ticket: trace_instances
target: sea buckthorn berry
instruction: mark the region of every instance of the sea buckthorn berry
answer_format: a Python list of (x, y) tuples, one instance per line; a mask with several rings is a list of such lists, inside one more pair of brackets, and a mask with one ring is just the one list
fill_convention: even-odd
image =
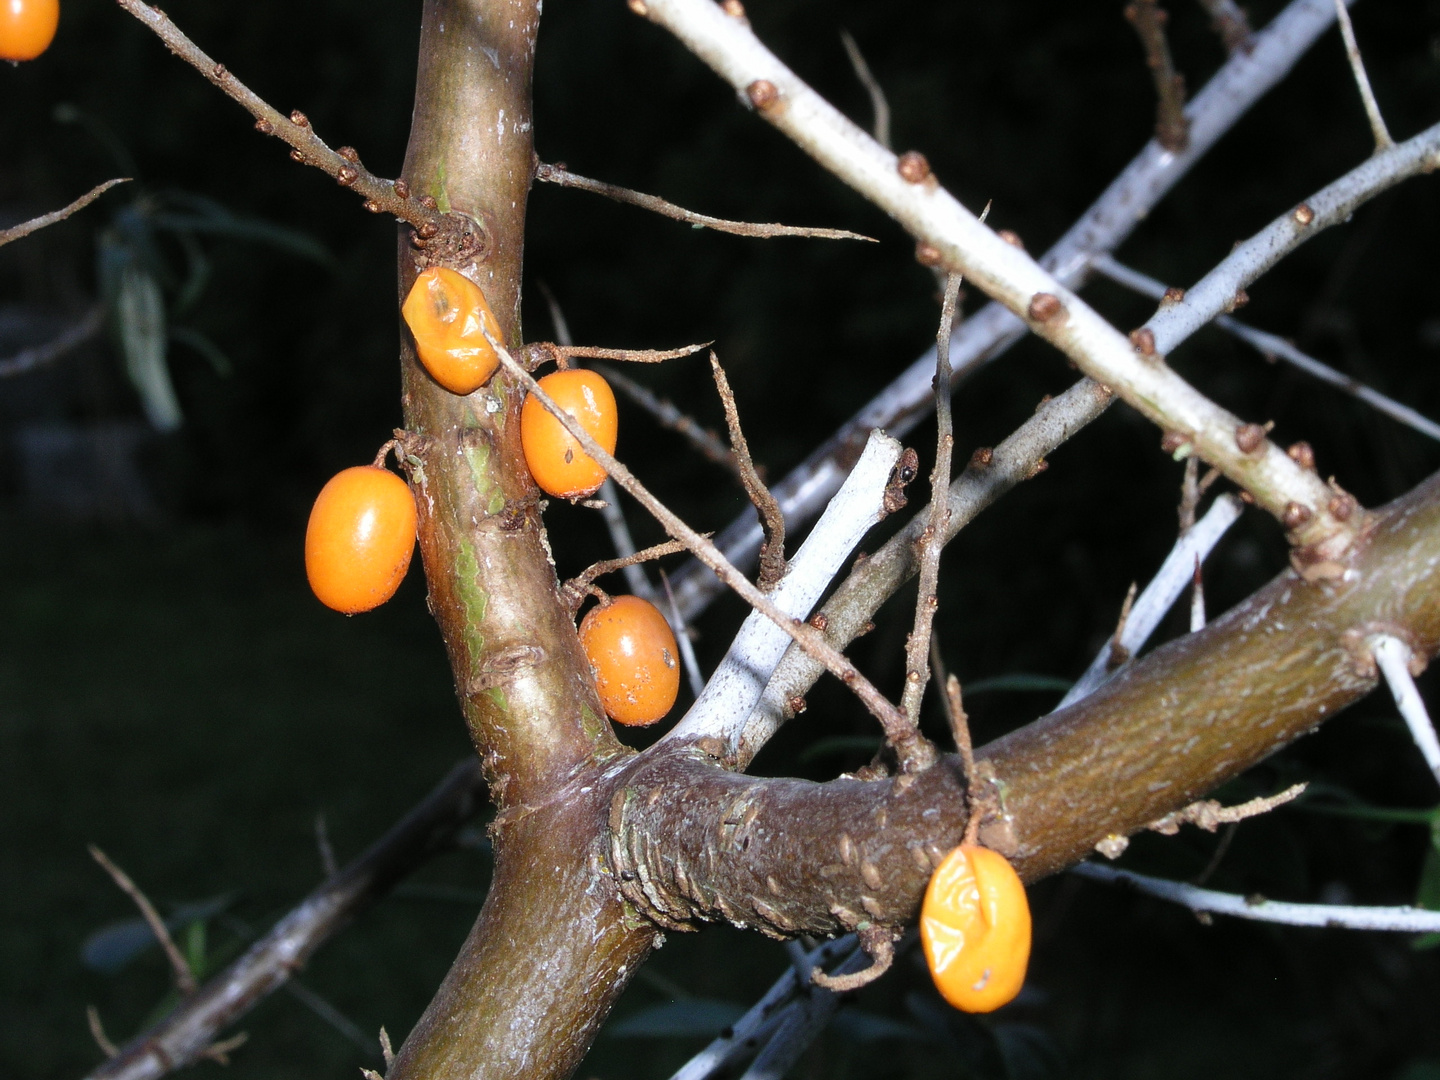
[(1014, 999), (1023, 985), (1031, 944), (1031, 916), (1024, 887), (1010, 863), (996, 851), (977, 845), (963, 844), (950, 852), (933, 874), (921, 905), (920, 934), (929, 969), (941, 995), (955, 1008), (968, 1012), (991, 1012)]
[(480, 287), (456, 271), (440, 267), (431, 267), (418, 276), (402, 307), (402, 314), (415, 340), (419, 360), (436, 382), (454, 394), (469, 395), (486, 382), (498, 366), (498, 355), (485, 337), (486, 330), (498, 341), (501, 337), (499, 326)]
[(59, 0), (0, 0), (0, 59), (12, 61), (26, 61), (36, 59), (51, 45), (57, 29), (59, 18)]
[(621, 596), (590, 610), (580, 624), (579, 633), (605, 712), (617, 723), (629, 726), (645, 726), (661, 720), (671, 709), (678, 695), (680, 676), (676, 639), (664, 617), (654, 605), (636, 596)]
[[(551, 495), (569, 499), (587, 497), (599, 489), (607, 475), (602, 466), (583, 451), (579, 443), (534, 395), (524, 401), (521, 413), (521, 441), (527, 464), (538, 486)], [(582, 369), (570, 369), (553, 373), (537, 381), (540, 388), (608, 452), (613, 453), (617, 440), (618, 416), (614, 395), (607, 382), (595, 372)]]
[(356, 466), (340, 472), (324, 485), (311, 511), (305, 539), (305, 559), (308, 580), (316, 596), (328, 607), (349, 614), (372, 610), (394, 595), (408, 568), (416, 541), (416, 508), (410, 489), (398, 475), (376, 466)]

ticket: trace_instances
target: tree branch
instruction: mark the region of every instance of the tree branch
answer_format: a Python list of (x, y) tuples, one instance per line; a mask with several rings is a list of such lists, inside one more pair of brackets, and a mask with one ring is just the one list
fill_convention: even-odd
[(1394, 147), (1394, 142), (1388, 130), (1376, 100), (1365, 68), (1353, 27), (1344, 0), (1334, 0), (1339, 25), (1347, 56), (1373, 135), (1376, 154)]
[(75, 323), (54, 339), (41, 345), (25, 349), (0, 361), (0, 378), (16, 376), (43, 366), (56, 360), (95, 337), (105, 326), (105, 310), (103, 305), (97, 304), (89, 309), (81, 320)]
[(1188, 121), (1184, 114), (1185, 94), (1185, 80), (1175, 67), (1164, 28), (1169, 14), (1159, 6), (1158, 0), (1133, 0), (1125, 9), (1125, 16), (1135, 29), (1145, 51), (1147, 65), (1151, 70), (1157, 93), (1157, 116), (1155, 136), (1160, 145), (1171, 151), (1183, 151), (1188, 143)]
[(117, 178), (101, 183), (62, 209), (45, 214), (0, 231), (0, 247), (64, 220), (88, 206), (107, 191), (119, 184), (130, 182), (130, 178)]
[[(1175, 154), (1151, 140), (1041, 261), (1068, 287), (1078, 287), (1085, 280), (1091, 255), (1115, 249), (1206, 151), (1268, 90), (1281, 80), (1335, 18), (1331, 0), (1294, 0), (1255, 37), (1252, 50), (1237, 50), (1189, 104), (1190, 147)], [(901, 438), (928, 414), (934, 367), (934, 354), (926, 352), (772, 489), (788, 519), (796, 527), (816, 516), (843, 479), (847, 465), (857, 457), (869, 430), (879, 427)], [(956, 381), (999, 356), (1028, 332), (1025, 324), (996, 302), (971, 315), (958, 330), (951, 357)], [(686, 618), (693, 619), (723, 588), (704, 565), (692, 560), (674, 575), (677, 602)], [(717, 545), (738, 565), (750, 565), (762, 539), (756, 518), (748, 510), (718, 534)]]

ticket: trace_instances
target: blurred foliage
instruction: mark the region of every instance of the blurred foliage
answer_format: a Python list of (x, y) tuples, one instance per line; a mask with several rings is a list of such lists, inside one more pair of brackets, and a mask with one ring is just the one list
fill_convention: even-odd
[[(97, 530), (9, 513), (0, 516), (0, 881), (0, 1072), (25, 1077), (74, 1078), (97, 1059), (83, 1013), (94, 1002), (116, 1040), (135, 1030), (168, 994), (163, 958), (143, 944), (108, 974), (93, 959), (135, 949), (133, 912), (83, 850), (97, 841), (151, 893), (196, 959), (212, 966), (263, 929), (319, 879), (312, 821), (324, 811), (343, 861), (418, 798), (467, 747), (417, 575), (384, 610), (350, 621), (318, 608), (304, 588), (299, 556), (305, 510), (327, 475), (371, 456), (398, 420), (392, 228), (252, 129), (248, 117), (106, 0), (66, 0), (58, 42), (42, 61), (0, 71), (0, 213), (10, 220), (51, 209), (117, 172), (137, 177), (74, 219), (0, 252), (0, 303), (58, 316), (79, 314), (107, 290), (105, 265), (144, 267), (151, 309), (165, 312), (167, 368), (183, 423), (160, 444), (166, 518), (145, 530)], [(575, 0), (546, 10), (538, 58), (535, 135), (541, 157), (717, 215), (858, 229), (882, 245), (752, 240), (694, 230), (580, 193), (540, 187), (532, 194), (527, 276), (552, 288), (580, 342), (644, 348), (715, 338), (759, 461), (779, 476), (930, 343), (936, 290), (901, 232), (756, 119), (699, 62), (615, 1)], [(1196, 921), (1184, 911), (1062, 876), (1033, 888), (1038, 947), (1025, 997), (994, 1018), (943, 1011), (913, 953), (848, 1006), (796, 1071), (802, 1077), (1367, 1078), (1425, 1080), (1440, 1074), (1440, 953), (1401, 938)], [(1042, 252), (1149, 137), (1153, 90), (1121, 4), (755, 1), (748, 14), (783, 59), (862, 124), (870, 110), (838, 39), (848, 28), (890, 97), (897, 148), (923, 149), (943, 183)], [(982, 742), (1044, 711), (1109, 633), (1129, 581), (1150, 575), (1173, 539), (1179, 473), (1148, 426), (1120, 407), (1055, 455), (1049, 470), (966, 530), (947, 555), (938, 634)], [(1434, 788), (1387, 700), (1378, 695), (1220, 793), (1234, 802), (1306, 778), (1344, 795), (1311, 806), (1418, 810), (1408, 821), (1287, 809), (1223, 833), (1137, 838), (1126, 865), (1247, 893), (1368, 903), (1435, 902)], [(1440, 416), (1440, 211), (1433, 177), (1388, 192), (1258, 282), (1243, 316), (1432, 416)], [(302, 108), (330, 145), (352, 144), (379, 174), (398, 171), (408, 125), (420, 2), (171, 0), (166, 9), (201, 44), (280, 109)], [(1186, 285), (1267, 220), (1369, 154), (1369, 133), (1333, 32), (1168, 196), (1119, 256), (1166, 281)], [(472, 847), (442, 858), (319, 954), (302, 981), (359, 1030), (404, 1036), (467, 930), (489, 869)], [(1440, 447), (1208, 331), (1172, 358), (1184, 375), (1238, 413), (1314, 444), (1321, 467), (1370, 504), (1395, 497), (1440, 465)], [(752, 1001), (788, 963), (774, 943), (718, 928), (671, 939), (625, 996), (581, 1075), (660, 1080), (699, 1046), (723, 1010)], [(1367, 2), (1354, 15), (1379, 99), (1398, 139), (1434, 122), (1440, 94), (1440, 1)], [(313, 1005), (279, 994), (239, 1025), (251, 1034), (231, 1077), (345, 1077), (374, 1059)], [(995, 442), (1075, 377), (1052, 351), (1030, 340), (969, 382), (956, 400), (957, 453)], [(619, 452), (697, 528), (718, 528), (744, 503), (741, 492), (640, 414), (626, 412)], [(875, 743), (870, 721), (834, 686), (823, 682), (756, 768), (819, 778), (865, 763)], [(143, 413), (119, 355), (63, 361), (37, 380), (47, 415), (84, 423)], [(1206, 589), (1214, 613), (1254, 590), (1284, 565), (1278, 529), (1250, 513), (1211, 558)], [(1224, 59), (1197, 3), (1170, 0), (1172, 46), (1192, 88)], [(633, 374), (710, 426), (722, 420), (703, 362), (680, 361)], [(548, 516), (562, 574), (610, 553), (593, 512), (557, 505)], [(885, 688), (898, 690), (906, 619), (887, 617), (851, 653)], [(1144, 320), (1150, 305), (1099, 282), (1086, 295), (1123, 328)], [(700, 659), (713, 667), (741, 608), (725, 601), (701, 622)], [(528, 338), (552, 336), (543, 296), (528, 289)]]

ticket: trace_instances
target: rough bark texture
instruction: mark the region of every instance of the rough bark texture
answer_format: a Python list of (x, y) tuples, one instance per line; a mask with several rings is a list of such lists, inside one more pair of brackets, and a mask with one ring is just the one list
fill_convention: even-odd
[[(1084, 858), (1105, 835), (1127, 834), (1192, 801), (1297, 738), (1376, 686), (1363, 638), (1382, 629), (1408, 641), (1417, 655), (1429, 658), (1440, 647), (1440, 476), (1375, 515), (1343, 582), (1305, 583), (1291, 570), (1205, 629), (1156, 650), (1092, 696), (980, 749), (980, 770), (992, 774), (1003, 812), (987, 818), (980, 839), (1010, 857), (1025, 880), (1036, 880)], [(918, 776), (872, 781), (841, 779), (824, 784), (788, 779), (759, 779), (728, 772), (693, 749), (683, 749), (668, 758), (634, 763), (611, 805), (612, 850), (626, 896), (664, 926), (720, 918), (775, 934), (840, 932), (872, 922), (899, 927), (913, 919), (934, 862), (959, 841), (966, 821), (961, 780), (954, 757)]]

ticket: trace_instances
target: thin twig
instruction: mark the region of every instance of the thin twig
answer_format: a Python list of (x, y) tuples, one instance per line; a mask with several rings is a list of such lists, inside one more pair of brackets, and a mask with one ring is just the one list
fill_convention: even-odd
[(515, 351), (515, 356), (531, 370), (548, 359), (563, 368), (574, 358), (597, 359), (643, 363), (656, 363), (691, 355), (709, 346), (713, 342), (705, 342), (669, 350), (635, 350), (543, 342), (532, 342)]
[(1351, 69), (1374, 137), (1376, 154), (1389, 149), (1395, 145), (1386, 125), (1373, 92), (1358, 45), (1351, 20), (1344, 0), (1334, 0), (1337, 19)]
[(1415, 657), (1408, 644), (1394, 635), (1382, 634), (1373, 637), (1369, 643), (1377, 666), (1389, 685), (1394, 700), (1427, 764), (1440, 782), (1440, 741), (1412, 677), (1412, 667), (1415, 663)]
[(0, 247), (64, 220), (88, 206), (111, 188), (123, 183), (130, 182), (130, 178), (114, 178), (98, 185), (63, 208), (37, 217), (0, 231)]
[(949, 505), (946, 497), (951, 481), (951, 465), (954, 443), (950, 395), (940, 391), (950, 383), (950, 339), (956, 314), (961, 277), (953, 273), (946, 276), (936, 349), (935, 400), (937, 423), (937, 453), (930, 479), (932, 497), (929, 509), (929, 518), (919, 541), (919, 586), (912, 629), (907, 641), (906, 680), (900, 705), (912, 725), (918, 729), (924, 691), (929, 678), (930, 635), (938, 605), (939, 566), (949, 520)]
[(872, 237), (842, 229), (800, 227), (777, 224), (738, 222), (693, 212), (661, 198), (571, 173), (561, 165), (540, 163), (536, 169), (535, 178), (539, 181), (592, 192), (622, 203), (638, 207), (692, 225), (743, 236), (758, 238), (789, 236), (829, 239), (842, 239), (878, 242)]
[(117, 1047), (109, 1038), (103, 1027), (103, 1023), (96, 1007), (92, 1004), (87, 1006), (86, 1013), (89, 1030), (95, 1042), (107, 1059), (115, 1057), (119, 1052)]
[(168, 959), (176, 985), (183, 997), (194, 993), (197, 986), (194, 975), (187, 961), (174, 942), (165, 923), (150, 901), (128, 875), (95, 845), (91, 843), (89, 850), (93, 858), (111, 877), (119, 888), (134, 902)]
[(1257, 797), (1239, 805), (1227, 807), (1212, 799), (1200, 800), (1168, 814), (1148, 824), (1149, 830), (1168, 836), (1176, 835), (1183, 824), (1191, 824), (1213, 834), (1221, 825), (1232, 824), (1267, 813), (1298, 798), (1308, 788), (1308, 783), (1302, 781), (1272, 796)]
[(887, 149), (891, 149), (891, 137), (890, 133), (891, 111), (884, 91), (875, 77), (852, 35), (843, 28), (840, 32), (841, 40), (856, 76), (870, 97), (873, 118), (872, 133), (875, 140)]
[(1132, 581), (1124, 598), (1115, 629), (1105, 652), (1107, 669), (1112, 672), (1128, 661), (1132, 655), (1129, 649), (1122, 643), (1138, 588), (1138, 584)]
[(694, 530), (650, 492), (622, 463), (604, 449), (573, 417), (553, 401), (501, 343), (487, 332), (486, 337), (506, 370), (536, 398), (619, 485), (646, 508), (671, 537), (681, 541), (737, 594), (781, 629), (852, 691), (878, 720), (888, 739), (895, 744), (903, 767), (911, 773), (928, 767), (935, 759), (934, 747), (921, 735), (910, 727), (904, 716), (843, 654), (831, 647), (814, 627), (787, 615), (728, 561), (712, 542)]
[[(1235, 52), (1185, 109), (1191, 125), (1189, 149), (1176, 155), (1151, 140), (1041, 260), (1062, 282), (1073, 289), (1084, 282), (1092, 255), (1113, 250), (1145, 219), (1164, 196), (1264, 93), (1277, 84), (1335, 19), (1331, 0), (1294, 0), (1255, 36), (1251, 49)], [(870, 430), (879, 427), (900, 439), (929, 414), (935, 357), (927, 350), (772, 489), (793, 527), (817, 517), (845, 477), (843, 462), (849, 461)], [(967, 318), (958, 331), (951, 352), (956, 382), (1002, 354), (1029, 332), (1026, 324), (994, 301)], [(673, 575), (678, 605), (688, 619), (695, 619), (724, 588), (699, 560), (691, 560)], [(747, 508), (718, 535), (717, 544), (736, 565), (750, 566), (762, 537), (756, 516)]]
[(317, 812), (314, 823), (317, 847), (323, 872), (326, 880), (334, 878), (339, 870), (334, 850), (330, 840), (326, 819), (323, 812)]
[(1232, 0), (1199, 0), (1200, 5), (1210, 16), (1212, 27), (1219, 36), (1228, 52), (1233, 53), (1237, 50), (1249, 51), (1253, 46), (1253, 33), (1245, 10)]
[(1181, 535), (1153, 578), (1136, 600), (1112, 642), (1102, 648), (1080, 679), (1073, 685), (1055, 709), (1063, 708), (1088, 695), (1109, 679), (1115, 673), (1111, 661), (1117, 651), (1127, 660), (1135, 656), (1188, 585), (1193, 583), (1195, 558), (1205, 558), (1240, 515), (1244, 506), (1231, 495), (1222, 495), (1216, 499), (1208, 513), (1192, 528)]
[(1203, 579), (1202, 562), (1200, 556), (1196, 552), (1192, 584), (1191, 605), (1189, 625), (1190, 632), (1194, 633), (1204, 628), (1207, 620)]
[(45, 344), (28, 348), (0, 361), (0, 378), (16, 376), (43, 366), (60, 358), (75, 348), (94, 338), (105, 326), (105, 310), (103, 305), (97, 303), (78, 321), (55, 338)]
[(1195, 912), (1211, 912), (1245, 919), (1289, 925), (1414, 933), (1440, 931), (1440, 913), (1406, 906), (1382, 907), (1293, 903), (1270, 900), (1260, 896), (1245, 896), (1208, 890), (1184, 883), (1151, 877), (1090, 862), (1083, 862), (1071, 868), (1072, 873), (1100, 882), (1128, 886), (1144, 894), (1179, 904)]
[(680, 410), (671, 401), (659, 397), (618, 370), (596, 367), (613, 387), (647, 412), (663, 427), (676, 432), (686, 439), (707, 459), (724, 467), (732, 473), (738, 475), (738, 468), (733, 454), (714, 433), (702, 427), (692, 418)]
[(371, 1057), (380, 1056), (373, 1040), (360, 1029), (358, 1025), (325, 998), (293, 977), (284, 987), (288, 993), (341, 1035)]
[(698, 700), (704, 690), (706, 680), (700, 668), (688, 627), (678, 609), (668, 576), (663, 569), (658, 571), (666, 599), (666, 609), (665, 614), (675, 635), (681, 658), (693, 698)]
[(1124, 10), (1125, 17), (1135, 29), (1145, 50), (1147, 66), (1151, 69), (1157, 92), (1157, 118), (1155, 136), (1160, 145), (1171, 151), (1181, 151), (1187, 147), (1189, 122), (1185, 114), (1185, 80), (1175, 67), (1164, 29), (1169, 14), (1160, 7), (1157, 0), (1134, 0)]
[[(1249, 344), (1269, 360), (1282, 360), (1299, 370), (1360, 400), (1378, 411), (1430, 438), (1440, 441), (1440, 424), (1410, 408), (1310, 356), (1282, 337), (1250, 327), (1231, 316), (1221, 314), (1213, 320), (1215, 326)], [(1106, 255), (1094, 259), (1093, 266), (1099, 273), (1125, 287), (1156, 300), (1164, 299), (1168, 288), (1165, 284)]]
[(309, 895), (241, 956), (183, 1001), (170, 1014), (129, 1041), (112, 1060), (96, 1068), (87, 1080), (154, 1080), (206, 1056), (218, 1034), (285, 983), (324, 942), (360, 912), (384, 896), (402, 878), (451, 842), (457, 831), (482, 806), (485, 789), (478, 762), (473, 757), (458, 764), (436, 788), (368, 850)]
[(276, 136), (292, 147), (292, 159), (321, 169), (342, 185), (358, 193), (372, 212), (385, 212), (416, 227), (420, 239), (427, 240), (445, 227), (463, 227), (463, 222), (446, 220), (452, 216), (440, 213), (431, 201), (413, 198), (404, 182), (384, 180), (366, 170), (353, 148), (332, 149), (315, 133), (304, 114), (297, 110), (286, 116), (266, 102), (190, 40), (166, 14), (141, 0), (117, 0), (120, 6), (154, 32), (174, 53), (197, 69), (206, 78), (255, 117), (258, 132)]
[(610, 573), (686, 550), (685, 545), (678, 540), (670, 540), (618, 558), (596, 562), (561, 586), (560, 593), (562, 600), (573, 615), (588, 594), (591, 584), (600, 577)]
[(733, 391), (713, 349), (709, 355), (713, 377), (720, 397), (728, 428), (733, 459), (744, 490), (760, 517), (765, 538), (759, 551), (760, 564), (756, 583), (762, 591), (770, 592), (785, 573), (785, 519), (777, 501), (763, 482), (753, 461), (740, 422)]

